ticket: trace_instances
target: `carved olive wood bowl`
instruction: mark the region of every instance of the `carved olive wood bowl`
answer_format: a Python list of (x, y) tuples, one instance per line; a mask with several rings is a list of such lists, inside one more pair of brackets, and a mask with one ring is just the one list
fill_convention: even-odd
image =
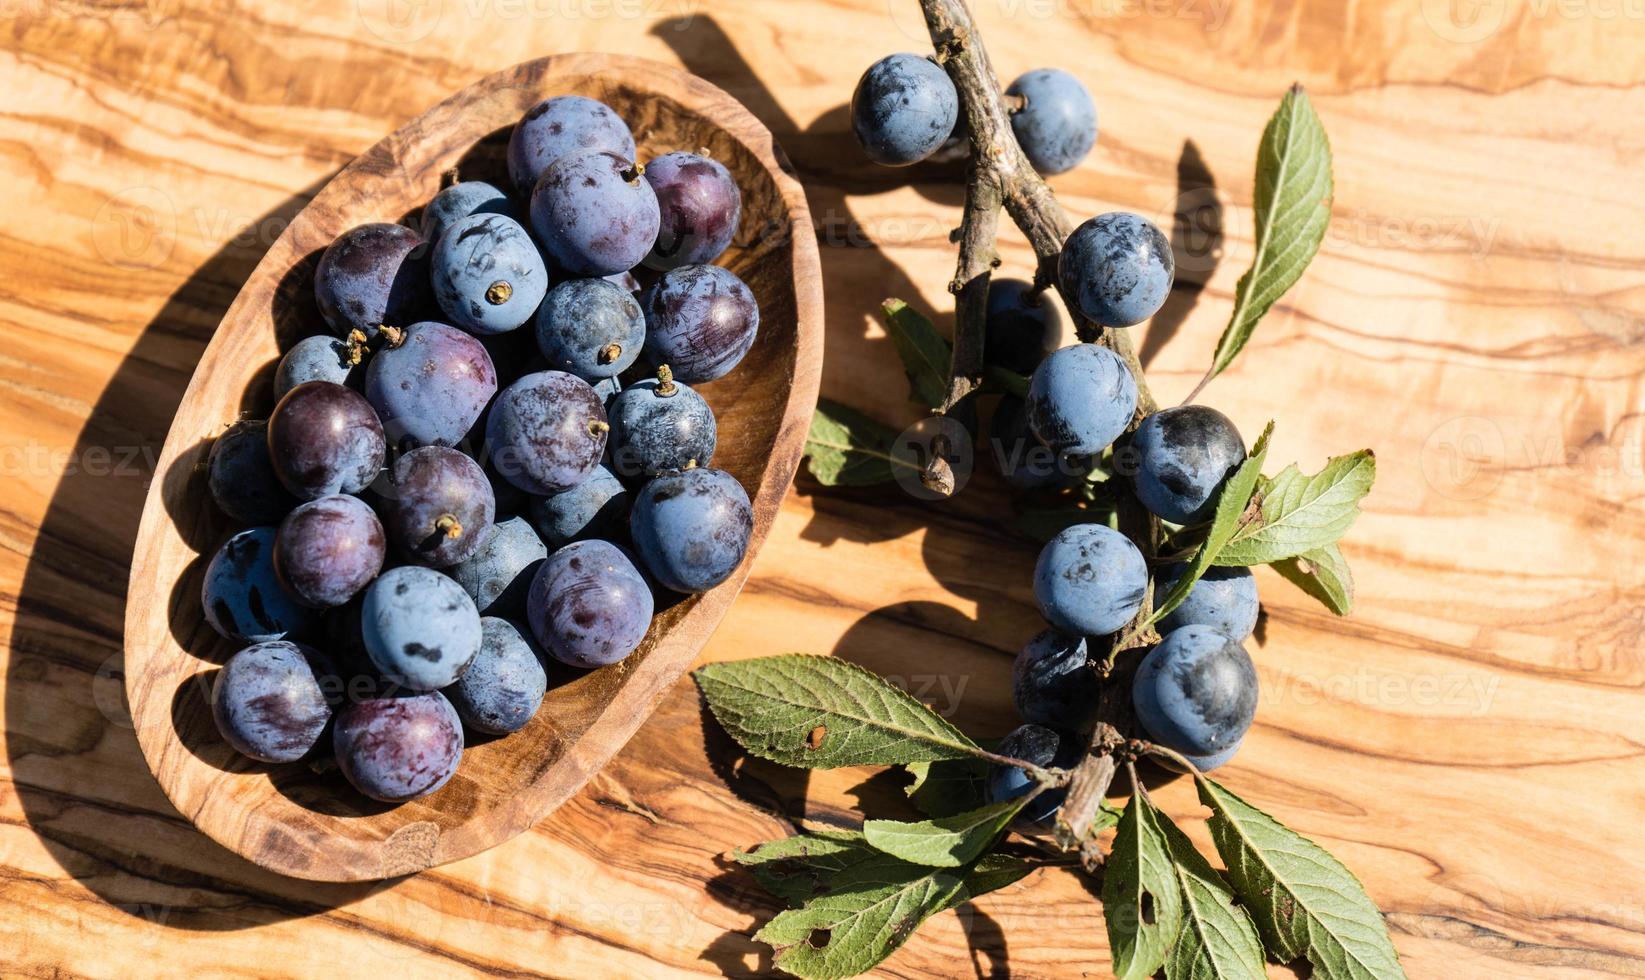
[[(489, 76), (422, 114), (344, 168), (286, 228), (244, 286), (206, 350), (172, 424), (146, 504), (133, 558), (126, 625), (126, 685), (133, 721), (147, 762), (174, 805), (205, 834), (262, 867), (301, 878), (338, 881), (369, 880), (407, 874), (481, 852), (522, 832), (573, 795), (643, 724), (664, 692), (688, 668), (737, 595), (796, 469), (818, 392), (822, 355), (823, 311), (819, 259), (804, 195), (766, 128), (727, 93), (679, 69), (638, 59), (584, 54), (539, 59)], [(205, 561), (232, 529), (209, 498), (202, 471), (212, 438), (243, 413), (267, 415), (273, 364), (294, 339), (324, 329), (312, 300), (312, 272), (320, 251), (341, 232), (365, 222), (403, 220), (432, 198), (448, 169), (507, 187), (504, 152), (511, 127), (537, 100), (571, 92), (607, 102), (631, 125), (645, 160), (672, 150), (706, 148), (735, 174), (743, 194), (742, 229), (721, 261), (748, 282), (761, 303), (761, 328), (750, 354), (724, 379), (699, 387), (719, 418), (719, 444), (714, 463), (739, 478), (754, 503), (754, 530), (748, 557), (733, 577), (707, 594), (660, 603), (658, 614), (642, 647), (622, 663), (592, 672), (551, 671), (550, 690), (534, 721), (513, 736), (469, 742), (455, 777), (434, 795), (397, 806), (374, 803), (353, 790), (334, 769), (298, 763), (270, 767), (238, 756), (220, 739), (210, 714), (209, 695), (217, 668), (236, 648), (205, 625), (198, 598)]]

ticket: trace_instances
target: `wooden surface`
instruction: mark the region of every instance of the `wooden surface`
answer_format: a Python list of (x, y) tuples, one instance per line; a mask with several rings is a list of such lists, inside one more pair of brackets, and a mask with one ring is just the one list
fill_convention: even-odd
[[(233, 527), (212, 504), (202, 473), (214, 437), (243, 410), (264, 418), (272, 406), (271, 369), (294, 339), (322, 330), (312, 298), (314, 269), (325, 246), (351, 227), (411, 214), (437, 192), (447, 171), (506, 187), (506, 146), (515, 121), (549, 95), (574, 94), (597, 98), (617, 111), (635, 132), (642, 160), (685, 147), (702, 148), (727, 167), (741, 187), (746, 225), (761, 229), (810, 226), (803, 190), (783, 169), (769, 132), (728, 94), (678, 69), (643, 59), (593, 54), (538, 59), (488, 75), (402, 127), (342, 169), (294, 219), (253, 272), (217, 329), (176, 412), (159, 461), (135, 544), (127, 607), (125, 671), (130, 715), (145, 757), (174, 807), (211, 838), (266, 869), (317, 881), (363, 881), (406, 875), (478, 853), (527, 829), (583, 787), (645, 720), (652, 707), (693, 662), (740, 590), (752, 560), (713, 590), (667, 604), (634, 654), (606, 670), (557, 672), (532, 723), (510, 737), (472, 741), (453, 780), (435, 794), (400, 806), (380, 806), (352, 792), (337, 771), (318, 776), (308, 766), (251, 764), (226, 745), (212, 721), (208, 698), (219, 666), (241, 645), (225, 641), (205, 622), (198, 600), (205, 563)], [(757, 556), (797, 469), (816, 399), (823, 354), (822, 286), (815, 241), (809, 236), (749, 235), (718, 260), (749, 285), (761, 302), (761, 331), (751, 349), (725, 381), (698, 386), (715, 413), (724, 448), (713, 461), (747, 488), (755, 510), (749, 557)]]
[[(1266, 615), (1254, 652), (1265, 691), (1256, 727), (1226, 777), (1233, 789), (1326, 845), (1366, 880), (1413, 977), (1566, 977), (1645, 974), (1645, 634), (1642, 532), (1645, 347), (1644, 40), (1629, 4), (1440, 3), (1144, 4), (978, 0), (977, 15), (1003, 76), (1050, 64), (1078, 70), (1098, 98), (1103, 131), (1091, 160), (1054, 184), (1077, 217), (1125, 206), (1169, 223), (1182, 201), (1183, 283), (1142, 342), (1161, 399), (1180, 397), (1200, 375), (1250, 253), (1249, 183), (1259, 127), (1293, 78), (1308, 85), (1336, 149), (1336, 215), (1323, 254), (1234, 368), (1203, 395), (1250, 433), (1279, 418), (1272, 458), (1316, 466), (1329, 452), (1375, 446), (1381, 478), (1345, 549), (1359, 580), (1359, 610), (1341, 622), (1265, 571)], [(23, 976), (240, 974), (666, 976), (748, 975), (769, 966), (748, 935), (774, 906), (718, 856), (791, 827), (894, 804), (897, 788), (853, 770), (805, 776), (738, 759), (682, 681), (623, 753), (557, 815), (487, 854), (387, 885), (319, 885), (262, 872), (190, 829), (148, 773), (121, 699), (123, 592), (151, 461), (213, 328), (285, 223), (337, 168), (430, 105), (497, 68), (560, 50), (622, 51), (682, 64), (728, 90), (771, 126), (800, 170), (822, 243), (829, 327), (824, 393), (884, 417), (912, 420), (897, 364), (870, 311), (888, 294), (947, 311), (955, 188), (863, 164), (848, 140), (843, 106), (862, 67), (891, 50), (924, 50), (911, 0), (428, 2), (395, 23), (384, 0), (339, 4), (71, 3), (39, 0), (4, 6), (0, 316), (0, 434), (7, 494), (0, 510), (0, 638), (6, 645), (0, 843), (0, 973)], [(703, 656), (728, 659), (791, 650), (832, 653), (898, 677), (980, 736), (1009, 728), (1008, 658), (1038, 627), (1028, 591), (1034, 549), (1001, 528), (998, 485), (980, 475), (952, 505), (932, 508), (897, 492), (830, 494), (803, 482), (788, 497), (743, 594)], [(1099, 906), (1078, 876), (1047, 871), (927, 925), (883, 970), (899, 977), (1102, 975), (1107, 965)], [(1157, 796), (1202, 841), (1201, 812), (1180, 783)], [(1015, 237), (1003, 248), (1009, 271), (1029, 268)]]

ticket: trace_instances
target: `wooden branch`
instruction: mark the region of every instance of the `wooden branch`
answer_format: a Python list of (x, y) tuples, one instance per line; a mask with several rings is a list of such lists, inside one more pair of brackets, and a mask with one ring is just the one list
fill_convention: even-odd
[[(1047, 183), (1036, 173), (1013, 135), (1007, 105), (985, 48), (963, 0), (919, 0), (937, 57), (958, 90), (970, 135), (971, 151), (958, 269), (952, 288), (958, 298), (951, 374), (943, 411), (948, 412), (976, 387), (981, 372), (990, 271), (998, 261), (994, 245), (1001, 207), (1028, 238), (1037, 258), (1036, 287), (1059, 289), (1081, 340), (1105, 345), (1121, 357), (1137, 382), (1138, 406), (1130, 430), (1158, 409), (1127, 330), (1098, 326), (1082, 315), (1074, 297), (1060, 283), (1056, 265), (1072, 226)], [(1099, 857), (1089, 843), (1090, 829), (1117, 770), (1116, 759), (1134, 722), (1129, 713), (1128, 670), (1106, 681), (1102, 710), (1084, 760), (1072, 773), (1069, 796), (1059, 813), (1058, 834), (1064, 845), (1080, 847), (1088, 868)], [(1121, 494), (1120, 529), (1148, 556), (1156, 555), (1161, 525), (1129, 494)], [(1104, 661), (1104, 674), (1113, 674), (1117, 655), (1152, 634), (1138, 628), (1152, 610), (1151, 588), (1135, 621), (1117, 635), (1131, 642), (1112, 647)], [(953, 481), (948, 461), (937, 455), (925, 473), (925, 485), (940, 492), (952, 493)], [(1123, 684), (1125, 697), (1114, 696), (1111, 690)]]
[[(937, 57), (958, 90), (971, 137), (971, 170), (965, 216), (970, 220), (973, 200), (972, 189), (982, 180), (992, 180), (1001, 195), (1004, 210), (1027, 237), (1038, 261), (1034, 283), (1041, 288), (1057, 288), (1073, 320), (1080, 340), (1108, 346), (1123, 359), (1138, 381), (1139, 399), (1136, 423), (1159, 408), (1144, 380), (1144, 372), (1126, 328), (1102, 328), (1083, 316), (1073, 296), (1061, 288), (1056, 271), (1062, 247), (1073, 227), (1050, 188), (1029, 163), (1014, 136), (1006, 103), (984, 46), (963, 0), (920, 0)], [(956, 320), (955, 347), (960, 347), (962, 320)], [(961, 277), (966, 273), (962, 254)]]
[(984, 369), (987, 306), (992, 270), (1001, 264), (996, 247), (999, 214), (1002, 206), (1002, 193), (992, 174), (973, 165), (969, 176), (963, 222), (958, 232), (959, 256), (956, 276), (949, 288), (956, 297), (956, 319), (949, 386), (943, 407), (945, 414), (980, 385)]

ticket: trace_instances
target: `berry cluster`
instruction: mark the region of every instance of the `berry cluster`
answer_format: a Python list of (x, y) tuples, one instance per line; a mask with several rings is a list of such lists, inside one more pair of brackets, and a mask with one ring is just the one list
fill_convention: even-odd
[(360, 792), (384, 802), (424, 797), (449, 781), (462, 755), (464, 728), (494, 736), (520, 730), (538, 712), (553, 670), (614, 665), (639, 648), (651, 625), (658, 590), (701, 593), (728, 579), (746, 556), (753, 520), (749, 496), (733, 475), (710, 467), (716, 448), (716, 416), (695, 386), (726, 376), (752, 347), (760, 323), (757, 298), (735, 274), (717, 264), (741, 221), (741, 193), (728, 169), (703, 153), (671, 152), (641, 167), (629, 128), (610, 107), (592, 99), (561, 95), (536, 104), (513, 129), (507, 159), (511, 190), (478, 181), (454, 182), (426, 204), (419, 229), (379, 222), (347, 230), (326, 249), (315, 271), (314, 294), (329, 332), (300, 340), (282, 358), (275, 375), (276, 406), (267, 420), (239, 420), (216, 440), (209, 457), (210, 494), (240, 529), (209, 560), (202, 592), (205, 619), (219, 634), (246, 645), (229, 659), (215, 683), (213, 711), (223, 738), (245, 756), (268, 763), (302, 760), (329, 743), (339, 769)]
[[(987, 364), (1029, 377), (1025, 397), (1005, 396), (996, 410), (992, 432), (1005, 481), (1021, 491), (1055, 487), (1098, 474), (1127, 480), (1136, 498), (1156, 519), (1184, 529), (1208, 522), (1223, 484), (1246, 457), (1246, 446), (1232, 423), (1216, 410), (1188, 404), (1139, 416), (1139, 378), (1115, 350), (1092, 342), (1060, 347), (1064, 322), (1047, 293), (1053, 282), (1006, 279), (991, 282), (987, 297), (984, 347)], [(1025, 724), (1007, 736), (999, 752), (1044, 767), (1069, 768), (1079, 761), (1097, 717), (1100, 683), (1090, 655), (1101, 639), (1126, 630), (1141, 613), (1152, 577), (1161, 596), (1180, 573), (1179, 565), (1153, 569), (1134, 541), (1103, 523), (1080, 523), (1062, 530), (1044, 548), (1036, 565), (1034, 593), (1050, 628), (1031, 639), (1014, 664), (1014, 700)], [(1258, 609), (1254, 578), (1244, 569), (1220, 569), (1196, 582), (1187, 599), (1160, 624), (1164, 638), (1144, 659), (1133, 680), (1132, 704), (1145, 735), (1208, 770), (1231, 759), (1252, 721), (1257, 701), (1257, 675), (1242, 642), (1254, 629)], [(1096, 327), (1126, 328), (1148, 320), (1170, 294), (1175, 270), (1171, 245), (1157, 227), (1138, 215), (1115, 211), (1092, 218), (1069, 233), (1054, 263), (1054, 284), (1079, 318)], [(891, 167), (918, 163), (966, 136), (959, 95), (949, 73), (931, 59), (900, 53), (876, 62), (860, 80), (851, 106), (855, 133), (869, 158)], [(1066, 172), (1087, 156), (1096, 138), (1096, 109), (1084, 85), (1063, 70), (1041, 69), (1022, 75), (1005, 92), (1012, 134), (1027, 160), (1041, 175)], [(995, 769), (987, 790), (995, 802), (1030, 792), (1034, 782), (1019, 768)], [(1037, 797), (1029, 815), (1045, 819), (1062, 801), (1056, 790)]]

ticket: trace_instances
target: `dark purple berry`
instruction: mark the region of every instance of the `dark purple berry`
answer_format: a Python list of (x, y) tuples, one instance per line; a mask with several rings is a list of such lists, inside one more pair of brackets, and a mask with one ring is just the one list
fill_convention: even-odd
[(492, 184), (480, 181), (462, 181), (450, 185), (439, 192), (423, 210), (421, 222), (421, 235), (432, 247), (436, 246), (445, 230), (458, 220), (477, 214), (491, 214), (502, 215), (523, 223), (523, 214), (510, 197)]
[(622, 477), (653, 476), (663, 472), (710, 465), (716, 444), (716, 420), (706, 401), (687, 385), (674, 381), (665, 365), (658, 378), (641, 380), (624, 389), (612, 403), (609, 413), (611, 428), (609, 445), (613, 470)]
[(1031, 283), (1017, 279), (994, 279), (990, 286), (987, 309), (985, 349), (987, 362), (1024, 375), (1030, 375), (1044, 358), (1062, 346), (1063, 318), (1050, 296), (1035, 291)]
[(475, 337), (441, 322), (419, 322), (406, 329), (399, 345), (385, 347), (373, 355), (366, 372), (365, 395), (378, 414), (390, 443), (401, 448), (427, 445), (452, 446), (460, 442), (477, 421), (498, 389), (495, 367), (484, 346)]
[(266, 422), (261, 420), (243, 420), (233, 424), (213, 441), (208, 463), (208, 485), (212, 497), (223, 512), (236, 522), (244, 524), (267, 524), (277, 522), (299, 502), (279, 482), (269, 454)]
[(1072, 170), (1087, 156), (1097, 137), (1097, 114), (1095, 105), (1085, 86), (1074, 75), (1059, 69), (1038, 69), (1026, 73), (1015, 80), (1006, 93), (1021, 99), (1023, 104), (1011, 114), (1012, 130), (1031, 165), (1041, 174), (1056, 175)]
[(534, 105), (515, 127), (510, 139), (507, 153), (509, 174), (515, 187), (522, 196), (529, 196), (542, 175), (562, 156), (576, 151), (605, 150), (628, 159), (635, 159), (636, 145), (628, 127), (616, 113), (603, 103), (581, 96), (565, 95), (550, 98)]
[(645, 340), (645, 318), (639, 302), (629, 290), (607, 279), (572, 279), (554, 286), (536, 314), (536, 336), (538, 345), (549, 366), (592, 382), (617, 376), (633, 364), (640, 354)]
[(735, 274), (720, 266), (690, 265), (669, 271), (644, 294), (647, 332), (644, 355), (655, 366), (669, 365), (676, 380), (694, 384), (715, 380), (732, 370), (752, 348), (760, 322), (759, 306), (751, 290)]
[(1047, 629), (1032, 638), (1015, 659), (1013, 670), (1013, 702), (1024, 721), (1072, 733), (1080, 733), (1095, 720), (1100, 689), (1097, 672), (1089, 665), (1088, 643), (1085, 637)]
[(1128, 327), (1146, 320), (1159, 310), (1171, 290), (1174, 277), (1174, 256), (1168, 239), (1150, 221), (1131, 213), (1111, 212), (1089, 220), (1073, 231), (1065, 243), (1058, 262), (1058, 276), (1064, 294), (1074, 297), (1081, 313), (1101, 326)]
[(428, 795), (443, 786), (454, 774), (461, 757), (464, 741), (460, 719), (448, 700), (438, 691), (364, 700), (343, 706), (337, 713), (333, 740), (337, 764), (348, 781), (364, 795), (383, 802), (401, 802)]
[(355, 493), (370, 485), (382, 469), (386, 455), (385, 432), (374, 410), (362, 395), (342, 385), (318, 380), (294, 387), (275, 407), (268, 424), (268, 447), (275, 473), (288, 490), (305, 501), (340, 493)]
[(498, 395), (487, 417), (486, 439), (494, 467), (507, 479), (528, 493), (547, 495), (574, 487), (594, 471), (604, 453), (609, 425), (601, 399), (585, 381), (560, 371), (543, 371), (523, 377)]
[(530, 320), (549, 288), (548, 272), (535, 243), (520, 224), (506, 215), (476, 214), (454, 222), (435, 248), (432, 262), (435, 296), (449, 321), (479, 336), (511, 332)]
[(283, 357), (277, 369), (274, 381), (274, 396), (277, 401), (299, 384), (318, 380), (358, 387), (361, 348), (335, 337), (315, 335), (303, 339), (293, 346)]
[(851, 103), (851, 119), (856, 138), (870, 159), (885, 166), (905, 166), (924, 160), (940, 149), (953, 131), (961, 107), (957, 89), (945, 71), (929, 59), (912, 54), (892, 54), (873, 64), (857, 84)]
[(540, 567), (527, 600), (530, 625), (540, 644), (557, 659), (574, 667), (593, 668), (616, 663), (634, 651), (647, 634), (654, 609), (650, 588), (625, 553), (610, 542), (590, 540), (569, 544), (554, 552)]
[(602, 277), (624, 272), (640, 264), (656, 242), (660, 214), (655, 193), (632, 158), (603, 151), (589, 151), (564, 156), (545, 172), (532, 193), (530, 211), (532, 228), (546, 255), (562, 270), (574, 276)]
[(417, 563), (437, 567), (451, 566), (472, 556), (486, 540), (495, 520), (495, 501), (485, 471), (472, 458), (455, 449), (431, 446), (412, 451), (401, 457), (394, 467), (386, 517), (389, 536), (399, 550)]
[(247, 647), (232, 656), (217, 675), (212, 696), (213, 717), (221, 734), (234, 750), (260, 762), (275, 763), (296, 761), (309, 753), (318, 742), (333, 714), (324, 686), (335, 671), (320, 652), (304, 645), (285, 641), (270, 641)]
[(315, 273), (315, 295), (322, 314), (337, 336), (360, 343), (374, 337), (382, 326), (403, 326), (421, 317), (430, 305), (429, 251), (423, 239), (410, 228), (388, 222), (362, 225), (341, 234), (324, 252)]
[(275, 543), (275, 569), (285, 587), (304, 604), (317, 608), (329, 608), (346, 603), (369, 584), (382, 569), (387, 545), (382, 525), (371, 507), (355, 496), (333, 495), (299, 505), (281, 524)]
[(545, 543), (556, 548), (569, 542), (589, 538), (614, 538), (626, 530), (630, 497), (628, 491), (611, 469), (601, 465), (583, 481), (570, 489), (544, 497), (533, 497), (530, 506), (531, 519)]
[(473, 599), (482, 616), (522, 616), (526, 606), (526, 596), (538, 564), (548, 555), (548, 550), (530, 522), (520, 516), (496, 523), (482, 545), (468, 558), (449, 569), (449, 573)]
[(648, 164), (645, 175), (657, 196), (660, 213), (660, 227), (655, 246), (645, 260), (645, 265), (653, 269), (666, 270), (686, 265), (712, 263), (727, 249), (737, 230), (741, 214), (741, 193), (729, 171), (717, 161), (694, 153), (674, 152), (657, 158)]
[(455, 580), (434, 570), (418, 566), (400, 566), (384, 573), (367, 589), (361, 607), (361, 638), (372, 663), (390, 680), (410, 690), (427, 691), (446, 687), (457, 680), (479, 649), (481, 638), (480, 618), (472, 600)]

